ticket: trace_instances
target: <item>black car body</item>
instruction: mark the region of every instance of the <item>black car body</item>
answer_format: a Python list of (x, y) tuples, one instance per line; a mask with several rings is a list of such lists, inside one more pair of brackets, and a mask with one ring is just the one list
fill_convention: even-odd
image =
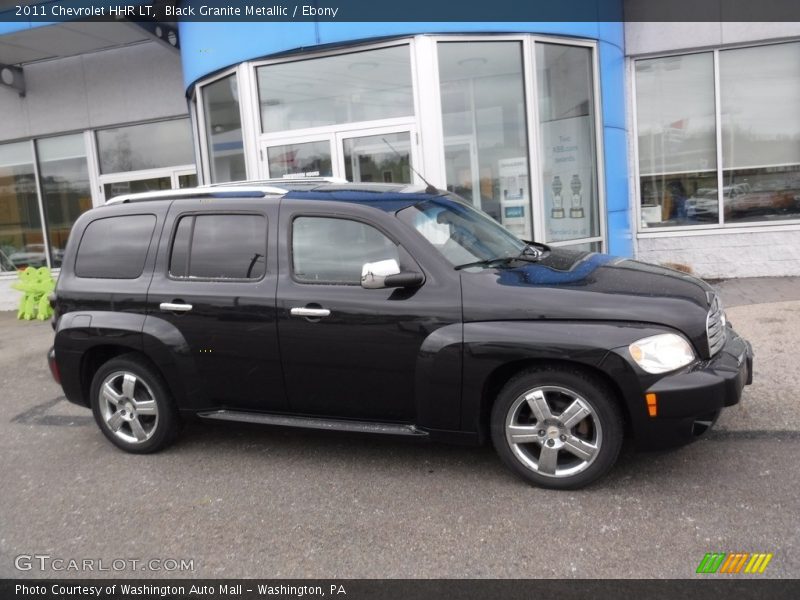
[[(723, 408), (737, 403), (752, 374), (752, 350), (728, 325), (713, 288), (695, 277), (665, 268), (601, 254), (557, 249), (518, 240), (450, 194), (428, 189), (320, 182), (291, 185), (220, 186), (128, 197), (85, 213), (72, 228), (56, 290), (52, 366), (70, 402), (93, 408), (101, 429), (116, 445), (133, 452), (154, 451), (167, 443), (180, 416), (401, 434), (477, 444), (491, 437), (508, 466), (535, 483), (551, 487), (579, 487), (603, 474), (615, 461), (624, 428), (643, 449), (685, 444), (710, 427)], [(353, 280), (353, 267), (363, 249), (361, 281)], [(495, 245), (513, 250), (497, 257), (486, 256)], [(478, 258), (475, 265), (455, 264), (454, 256)], [(238, 270), (223, 274), (227, 260)]]

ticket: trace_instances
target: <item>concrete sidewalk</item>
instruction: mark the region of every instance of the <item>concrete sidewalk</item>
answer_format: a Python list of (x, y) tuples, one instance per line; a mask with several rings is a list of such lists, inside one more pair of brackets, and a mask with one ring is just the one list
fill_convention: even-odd
[(720, 292), (725, 307), (800, 300), (800, 277), (760, 277), (756, 278), (745, 278), (724, 280), (710, 283)]

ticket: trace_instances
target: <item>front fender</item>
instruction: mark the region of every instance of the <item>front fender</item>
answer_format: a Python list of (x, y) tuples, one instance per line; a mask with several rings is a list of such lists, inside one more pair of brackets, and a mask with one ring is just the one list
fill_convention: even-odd
[(429, 429), (455, 431), (459, 429), (460, 421), (463, 324), (459, 322), (439, 328), (427, 337), (420, 348), (415, 371), (415, 390), (417, 425)]
[[(477, 322), (464, 324), (464, 365), (461, 430), (481, 433), (486, 417), (496, 394), (508, 378), (520, 370), (541, 362), (572, 363), (599, 371), (612, 380), (617, 388), (628, 383), (627, 377), (619, 383), (619, 365), (604, 360), (611, 349), (626, 345), (642, 337), (664, 333), (664, 329), (649, 324), (618, 322), (556, 321), (537, 320), (531, 321)], [(623, 390), (621, 399), (629, 412), (635, 396)]]

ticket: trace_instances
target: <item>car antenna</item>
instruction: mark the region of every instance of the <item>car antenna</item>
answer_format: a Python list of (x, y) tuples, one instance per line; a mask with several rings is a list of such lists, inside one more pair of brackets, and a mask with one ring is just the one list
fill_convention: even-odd
[[(427, 186), (425, 192), (429, 194), (439, 194), (439, 190), (434, 186), (417, 171), (411, 164), (411, 161), (409, 157), (409, 167)], [(382, 137), (382, 141), (400, 158), (402, 159), (403, 157), (388, 141), (386, 138)]]

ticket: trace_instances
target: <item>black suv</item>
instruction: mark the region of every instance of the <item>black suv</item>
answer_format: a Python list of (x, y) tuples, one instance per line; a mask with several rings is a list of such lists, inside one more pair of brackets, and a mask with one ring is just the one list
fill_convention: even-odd
[(264, 182), (126, 196), (83, 214), (72, 229), (55, 293), (55, 342), (50, 354), (50, 368), (70, 401), (91, 408), (102, 433), (119, 448), (136, 453), (156, 452), (174, 439), (181, 417), (390, 434), (469, 443), (491, 439), (503, 462), (528, 481), (550, 488), (578, 488), (610, 470), (627, 432), (643, 447), (667, 447), (689, 442), (712, 425), (723, 407), (736, 404), (753, 371), (751, 346), (733, 331), (712, 288), (697, 278), (662, 267), (596, 253), (558, 249), (520, 239), (458, 197), (432, 188), (317, 182), (274, 184)]

